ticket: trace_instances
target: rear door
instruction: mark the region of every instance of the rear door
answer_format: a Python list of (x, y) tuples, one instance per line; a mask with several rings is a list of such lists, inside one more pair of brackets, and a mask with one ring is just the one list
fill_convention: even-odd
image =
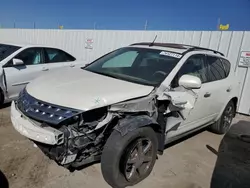
[(22, 65), (16, 65), (18, 66), (13, 65), (13, 63), (12, 59), (5, 65), (3, 66), (5, 74), (8, 96), (10, 99), (17, 97), (19, 92), (31, 81), (35, 78), (40, 75), (45, 71), (47, 70), (46, 65), (43, 64), (43, 58), (42, 48), (37, 48), (33, 47), (35, 48), (29, 48), (25, 49), (15, 56), (14, 58), (20, 59), (25, 63)]
[(59, 49), (53, 48), (44, 48), (45, 61), (45, 65), (46, 63), (49, 70), (54, 70), (59, 68), (68, 67), (72, 67), (70, 68), (76, 67), (78, 62), (77, 62), (75, 58), (69, 54)]
[(228, 102), (231, 95), (230, 95), (232, 88), (233, 80), (230, 81), (228, 76), (230, 71), (230, 63), (227, 61), (216, 56), (207, 55), (208, 73), (208, 81), (207, 85), (209, 86), (212, 100), (214, 101), (210, 105), (210, 106), (213, 110), (215, 114), (215, 118), (217, 117), (224, 108), (227, 102)]

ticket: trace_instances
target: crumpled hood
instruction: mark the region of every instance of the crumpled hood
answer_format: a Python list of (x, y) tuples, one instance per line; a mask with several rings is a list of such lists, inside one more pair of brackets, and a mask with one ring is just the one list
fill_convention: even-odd
[(150, 86), (146, 86), (125, 81), (101, 75), (80, 69), (61, 69), (46, 74), (34, 80), (29, 84), (28, 84), (26, 89), (29, 94), (37, 99), (53, 104), (57, 105), (86, 111), (92, 109), (105, 106), (116, 103), (131, 99), (148, 95), (154, 88)]

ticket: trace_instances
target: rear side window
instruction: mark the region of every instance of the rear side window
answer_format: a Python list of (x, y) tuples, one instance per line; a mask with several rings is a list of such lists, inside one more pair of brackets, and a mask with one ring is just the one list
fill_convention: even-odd
[(207, 56), (208, 72), (208, 81), (210, 82), (219, 80), (223, 79), (227, 77), (226, 71), (222, 62), (219, 58), (211, 56)]
[(42, 62), (42, 48), (29, 48), (27, 49), (26, 49), (19, 53), (15, 58), (20, 59), (24, 62), (25, 65), (34, 65), (41, 64)]
[(229, 61), (225, 59), (221, 59), (222, 63), (223, 63), (226, 74), (226, 78), (229, 74), (230, 72), (231, 65)]
[(53, 63), (64, 62), (75, 61), (75, 58), (69, 54), (61, 50), (52, 48), (46, 48), (44, 49), (45, 55), (45, 63)]

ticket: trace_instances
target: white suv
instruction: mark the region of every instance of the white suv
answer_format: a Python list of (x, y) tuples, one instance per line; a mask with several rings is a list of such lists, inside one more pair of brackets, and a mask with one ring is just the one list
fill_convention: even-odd
[(16, 98), (21, 90), (32, 80), (38, 76), (43, 74), (48, 71), (62, 67), (74, 67), (79, 64), (84, 65), (80, 62), (76, 61), (75, 57), (60, 49), (56, 48), (49, 47), (36, 45), (27, 45), (5, 44), (0, 44), (0, 105), (4, 103), (8, 102)]
[(141, 181), (149, 175), (154, 165), (158, 154), (163, 154), (164, 145), (192, 132), (207, 126), (216, 133), (223, 134), (228, 130), (235, 114), (238, 99), (237, 97), (238, 91), (233, 69), (224, 55), (216, 51), (187, 45), (155, 43), (139, 43), (119, 49), (107, 54), (81, 69), (59, 71), (38, 78), (29, 84), (20, 94), (18, 100), (12, 103), (11, 110), (11, 118), (13, 125), (18, 132), (34, 141), (39, 148), (48, 156), (59, 164), (69, 168), (74, 168), (97, 161), (101, 160), (101, 167), (104, 178), (112, 187), (124, 187), (133, 185)]

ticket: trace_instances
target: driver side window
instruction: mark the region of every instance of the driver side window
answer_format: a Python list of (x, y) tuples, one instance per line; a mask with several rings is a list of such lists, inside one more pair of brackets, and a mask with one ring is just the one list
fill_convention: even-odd
[(36, 65), (42, 63), (42, 49), (40, 48), (29, 48), (27, 49), (26, 49), (19, 53), (15, 58), (20, 59), (24, 62), (25, 65)]
[(174, 78), (171, 84), (171, 87), (174, 88), (178, 87), (179, 86), (178, 82), (181, 77), (182, 76), (186, 74), (195, 76), (200, 78), (202, 83), (204, 83), (208, 81), (207, 76), (207, 67), (205, 63), (205, 55), (198, 54), (200, 55), (194, 55), (188, 58), (187, 60), (180, 69)]

